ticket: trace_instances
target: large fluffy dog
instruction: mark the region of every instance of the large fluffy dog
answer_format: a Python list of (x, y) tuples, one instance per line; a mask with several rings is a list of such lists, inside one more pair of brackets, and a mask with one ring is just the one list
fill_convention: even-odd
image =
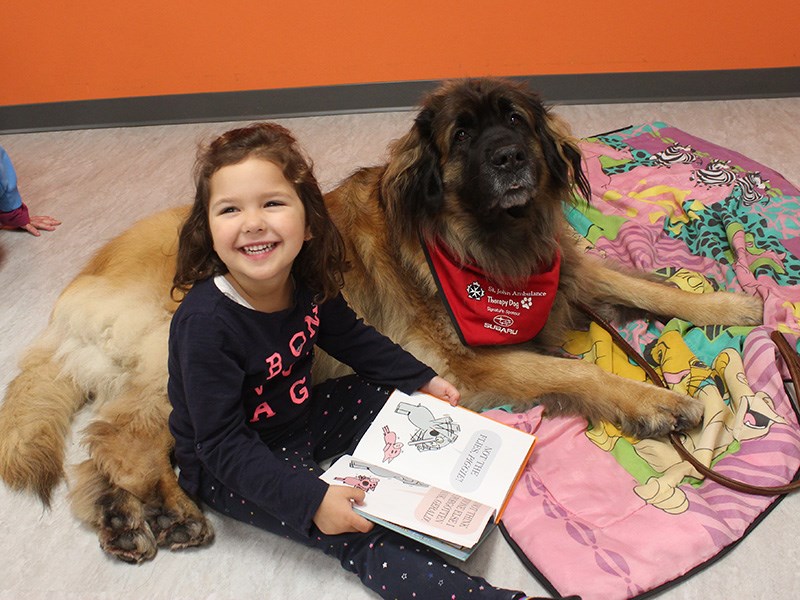
[[(562, 204), (587, 191), (578, 148), (564, 125), (526, 89), (505, 81), (485, 79), (447, 83), (426, 99), (410, 131), (393, 145), (388, 164), (358, 171), (328, 195), (329, 210), (344, 235), (353, 269), (346, 275), (346, 298), (366, 319), (457, 384), (463, 392), (463, 404), (472, 408), (509, 403), (522, 409), (538, 399), (551, 414), (571, 413), (618, 424), (623, 431), (640, 437), (657, 436), (696, 424), (703, 408), (691, 398), (644, 383), (618, 378), (582, 361), (559, 358), (536, 350), (559, 342), (565, 329), (575, 324), (573, 301), (638, 308), (659, 315), (675, 315), (697, 324), (757, 324), (763, 315), (760, 300), (743, 295), (724, 293), (694, 295), (613, 269), (578, 252), (562, 215)], [(159, 545), (173, 548), (204, 544), (213, 534), (199, 509), (178, 489), (169, 457), (172, 441), (167, 429), (166, 357), (168, 322), (176, 306), (170, 297), (177, 229), (184, 213), (179, 209), (162, 213), (137, 225), (102, 249), (59, 298), (47, 329), (25, 355), (0, 412), (0, 474), (11, 487), (35, 491), (46, 502), (63, 473), (64, 440), (75, 412), (91, 400), (97, 415), (84, 434), (90, 456), (74, 473), (71, 496), (76, 514), (98, 530), (103, 549), (127, 561), (150, 559)], [(434, 278), (422, 246), (451, 258), (456, 270), (481, 269), (502, 290), (560, 262), (560, 276), (550, 295), (552, 307), (541, 331), (528, 343), (491, 347), (465, 346), (450, 319), (460, 308), (442, 302), (438, 287), (445, 275)], [(318, 365), (328, 376), (336, 371), (322, 356)], [(497, 329), (512, 330), (507, 313)], [(473, 300), (481, 300), (483, 288), (474, 290)]]

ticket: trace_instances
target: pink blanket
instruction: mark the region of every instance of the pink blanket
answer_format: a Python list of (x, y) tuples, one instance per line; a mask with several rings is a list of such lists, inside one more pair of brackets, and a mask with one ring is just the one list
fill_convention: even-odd
[[(764, 327), (699, 327), (674, 319), (665, 325), (644, 321), (618, 327), (671, 387), (704, 399), (707, 409), (703, 425), (684, 439), (684, 446), (720, 473), (754, 485), (772, 486), (790, 482), (800, 469), (800, 425), (786, 387), (787, 372), (768, 333), (775, 328), (785, 333), (796, 349), (800, 325), (800, 192), (778, 173), (743, 156), (658, 122), (584, 140), (583, 147), (593, 192), (591, 205), (566, 210), (570, 222), (585, 240), (586, 250), (659, 274), (690, 291), (736, 290), (762, 296), (766, 305)], [(741, 538), (775, 505), (777, 498), (742, 494), (705, 480), (674, 452), (667, 440), (639, 440), (625, 437), (610, 424), (590, 426), (579, 418), (542, 419), (540, 407), (518, 414), (490, 410), (491, 417), (535, 433), (540, 439), (503, 517), (504, 533), (529, 568), (548, 586), (562, 594), (577, 594), (586, 600), (627, 599), (680, 581), (684, 575), (722, 553)], [(621, 353), (612, 353), (610, 335), (594, 328), (571, 335), (563, 350), (586, 361), (600, 355), (617, 357), (600, 365), (623, 376), (645, 378)], [(598, 345), (608, 345), (608, 352), (596, 352)]]

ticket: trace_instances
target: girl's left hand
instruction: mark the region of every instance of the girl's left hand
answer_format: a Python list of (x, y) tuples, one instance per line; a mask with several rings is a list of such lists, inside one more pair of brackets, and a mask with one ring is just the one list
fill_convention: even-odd
[(448, 401), (451, 406), (457, 406), (460, 399), (460, 392), (450, 382), (439, 376), (436, 376), (419, 389), (421, 391), (437, 397), (444, 400)]

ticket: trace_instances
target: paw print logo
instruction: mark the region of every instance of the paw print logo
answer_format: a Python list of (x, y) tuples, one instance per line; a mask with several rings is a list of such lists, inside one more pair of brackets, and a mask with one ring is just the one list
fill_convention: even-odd
[(473, 300), (479, 301), (484, 297), (485, 293), (483, 289), (479, 283), (476, 281), (469, 284), (466, 289), (468, 297)]
[(522, 307), (526, 309), (530, 309), (532, 305), (532, 301), (530, 297), (524, 297), (521, 301), (521, 303)]

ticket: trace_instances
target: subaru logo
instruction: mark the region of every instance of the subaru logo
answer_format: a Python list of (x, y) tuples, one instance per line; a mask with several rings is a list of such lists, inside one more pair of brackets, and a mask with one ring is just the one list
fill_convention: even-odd
[(497, 315), (493, 318), (493, 322), (498, 326), (506, 328), (510, 327), (514, 324), (514, 320), (510, 317), (503, 315)]

